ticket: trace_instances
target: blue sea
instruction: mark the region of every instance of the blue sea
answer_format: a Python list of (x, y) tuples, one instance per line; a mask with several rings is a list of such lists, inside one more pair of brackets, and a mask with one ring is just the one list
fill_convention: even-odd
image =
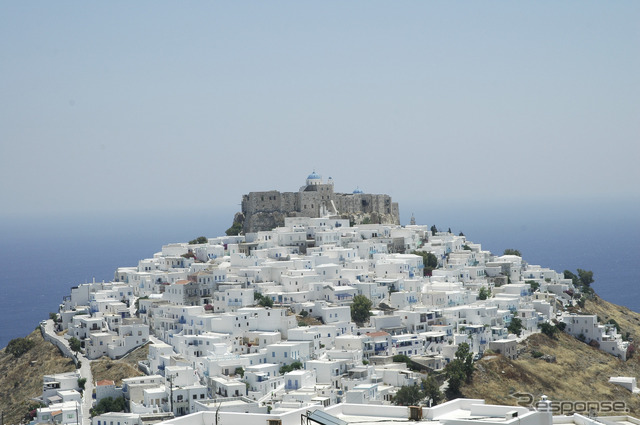
[[(91, 281), (111, 280), (117, 267), (136, 266), (139, 259), (150, 257), (166, 243), (187, 241), (202, 235), (209, 237), (221, 235), (231, 224), (234, 212), (231, 207), (215, 211), (183, 212), (161, 212), (120, 215), (107, 214), (17, 217), (0, 221), (0, 257), (3, 261), (0, 277), (0, 347), (4, 347), (11, 339), (27, 335), (61, 303), (63, 296), (68, 295), (72, 286)], [(638, 280), (638, 252), (640, 237), (640, 206), (617, 202), (563, 206), (534, 204), (524, 205), (498, 204), (486, 206), (456, 204), (433, 206), (425, 202), (400, 204), (402, 224), (407, 224), (412, 213), (419, 224), (436, 225), (441, 231), (450, 229), (457, 234), (462, 231), (468, 239), (495, 253), (501, 253), (507, 248), (518, 249), (529, 264), (538, 264), (560, 271), (580, 268), (594, 271), (594, 288), (598, 294), (609, 301), (640, 311), (640, 286)]]

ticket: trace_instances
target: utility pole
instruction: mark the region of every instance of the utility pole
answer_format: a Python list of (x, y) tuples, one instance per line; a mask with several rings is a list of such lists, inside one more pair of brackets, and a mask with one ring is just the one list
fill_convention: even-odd
[(172, 376), (169, 376), (167, 379), (168, 383), (169, 381), (170, 389), (170, 407), (172, 414), (173, 412), (173, 389), (172, 380), (173, 380)]

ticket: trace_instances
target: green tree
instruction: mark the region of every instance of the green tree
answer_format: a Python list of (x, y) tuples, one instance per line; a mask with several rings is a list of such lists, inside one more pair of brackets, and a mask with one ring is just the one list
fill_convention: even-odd
[(540, 287), (540, 283), (536, 281), (532, 280), (526, 280), (525, 283), (529, 284), (532, 292), (536, 292), (539, 288)]
[(579, 280), (581, 284), (582, 284), (584, 288), (590, 288), (591, 283), (595, 282), (594, 281), (593, 277), (593, 273), (592, 271), (588, 271), (581, 269), (577, 269)]
[(273, 299), (267, 296), (263, 296), (259, 301), (258, 303), (260, 306), (267, 307), (273, 307)]
[(189, 244), (205, 244), (209, 241), (208, 240), (206, 237), (202, 236), (199, 237), (193, 240), (189, 241)]
[(235, 236), (241, 234), (243, 227), (242, 223), (235, 221), (234, 221), (231, 227), (226, 230), (225, 232), (227, 236)]
[(485, 287), (481, 287), (478, 293), (478, 299), (481, 300), (485, 300), (491, 296), (491, 290)]
[(80, 352), (82, 348), (82, 344), (80, 340), (75, 337), (71, 337), (69, 340), (69, 345), (70, 349), (76, 353)]
[(610, 319), (605, 323), (610, 324), (611, 324), (615, 326), (616, 330), (618, 333), (622, 333), (620, 325), (619, 325), (615, 319)]
[(445, 371), (449, 384), (449, 392), (454, 395), (459, 394), (461, 386), (465, 381), (469, 382), (475, 369), (473, 362), (473, 356), (469, 346), (467, 343), (461, 343), (458, 348), (455, 354), (455, 358), (446, 366)]
[(407, 355), (403, 354), (397, 354), (392, 357), (392, 361), (394, 362), (401, 363), (406, 363), (408, 366), (411, 362), (411, 360)]
[(520, 336), (522, 331), (522, 322), (520, 318), (514, 316), (511, 320), (511, 321), (507, 329), (509, 332), (514, 334), (518, 336)]
[(6, 348), (6, 352), (10, 353), (16, 358), (20, 357), (31, 349), (35, 345), (35, 341), (25, 338), (17, 338), (11, 340), (8, 344)]
[(461, 361), (456, 359), (447, 364), (445, 368), (445, 374), (448, 380), (448, 392), (454, 395), (459, 394), (462, 386), (466, 379), (466, 376), (464, 371), (464, 367)]
[(254, 301), (256, 301), (256, 304), (265, 307), (273, 307), (273, 301), (270, 297), (262, 295), (262, 294), (258, 292), (254, 292)]
[(424, 394), (420, 389), (417, 384), (414, 384), (410, 386), (403, 386), (397, 391), (396, 395), (393, 400), (395, 405), (406, 406), (411, 406), (416, 405), (424, 398)]
[(463, 368), (467, 380), (469, 381), (475, 369), (473, 362), (473, 354), (470, 349), (470, 346), (466, 343), (461, 343), (458, 348), (455, 354), (456, 358), (462, 361), (464, 367)]
[(87, 378), (78, 378), (77, 382), (78, 386), (81, 390), (83, 390), (85, 389), (85, 385), (87, 380)]
[(422, 385), (425, 397), (431, 401), (431, 405), (434, 406), (438, 404), (443, 400), (444, 396), (440, 390), (440, 386), (438, 382), (432, 375), (428, 375), (427, 378), (422, 380)]
[(520, 257), (522, 256), (519, 250), (508, 248), (510, 249), (505, 249), (503, 255), (515, 255)]
[(54, 321), (55, 322), (56, 322), (58, 318), (58, 314), (54, 312), (50, 312), (49, 315), (49, 319)]
[(430, 229), (433, 237), (434, 236), (435, 236), (438, 231), (437, 227), (434, 225), (432, 225)]
[(303, 368), (303, 364), (299, 361), (295, 361), (297, 362), (294, 362), (289, 365), (283, 365), (279, 370), (281, 374), (284, 374), (290, 372), (294, 370), (299, 370)]
[(411, 253), (423, 257), (424, 275), (426, 276), (431, 274), (431, 271), (438, 267), (438, 259), (436, 255), (430, 252), (424, 251), (414, 251)]
[(95, 416), (100, 415), (104, 413), (111, 412), (121, 412), (125, 411), (126, 403), (124, 397), (113, 398), (111, 397), (107, 397), (100, 400), (95, 407), (90, 410), (91, 416)]
[(350, 307), (351, 311), (351, 317), (354, 322), (360, 324), (365, 323), (369, 320), (370, 314), (370, 310), (372, 306), (372, 302), (366, 296), (362, 295), (356, 295), (353, 299), (353, 301)]
[(544, 334), (551, 338), (555, 338), (555, 334), (558, 332), (558, 328), (552, 324), (547, 322), (546, 322), (539, 325), (538, 326), (543, 334)]
[(237, 367), (234, 372), (235, 375), (239, 375), (242, 378), (244, 375), (244, 369), (241, 367)]
[(564, 270), (563, 274), (565, 279), (571, 279), (574, 286), (578, 286), (578, 283), (579, 279), (577, 275), (568, 270)]

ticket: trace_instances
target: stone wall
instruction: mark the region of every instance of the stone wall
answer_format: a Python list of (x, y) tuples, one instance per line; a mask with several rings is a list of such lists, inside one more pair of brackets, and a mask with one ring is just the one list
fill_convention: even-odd
[(68, 345), (66, 345), (61, 341), (50, 335), (46, 333), (44, 325), (40, 325), (40, 329), (44, 340), (49, 342), (57, 346), (63, 355), (72, 359), (77, 366), (78, 360), (77, 356), (71, 351)]
[(323, 210), (332, 214), (334, 213), (333, 202), (337, 208), (339, 216), (348, 218), (358, 224), (364, 222), (391, 224), (400, 224), (398, 204), (393, 202), (389, 195), (356, 193), (352, 194), (333, 193), (333, 185), (327, 184), (316, 185), (304, 187), (298, 192), (281, 192), (277, 191), (251, 192), (247, 195), (243, 195), (242, 204), (242, 212), (245, 216), (243, 227), (244, 234), (265, 230), (270, 230), (284, 225), (284, 218), (294, 216), (312, 217), (316, 218), (321, 216)]

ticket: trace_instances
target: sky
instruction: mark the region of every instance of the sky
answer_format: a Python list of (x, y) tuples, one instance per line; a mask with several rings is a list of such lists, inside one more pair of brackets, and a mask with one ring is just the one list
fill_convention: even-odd
[(580, 200), (640, 203), (640, 2), (549, 1), (533, 2), (380, 2), (376, 1), (270, 2), (4, 2), (0, 4), (0, 216), (7, 221), (15, 217), (156, 211), (237, 210), (243, 193), (262, 190), (297, 191), (312, 170), (335, 181), (336, 191), (387, 193), (402, 205), (450, 204), (479, 206), (495, 202), (570, 203)]

